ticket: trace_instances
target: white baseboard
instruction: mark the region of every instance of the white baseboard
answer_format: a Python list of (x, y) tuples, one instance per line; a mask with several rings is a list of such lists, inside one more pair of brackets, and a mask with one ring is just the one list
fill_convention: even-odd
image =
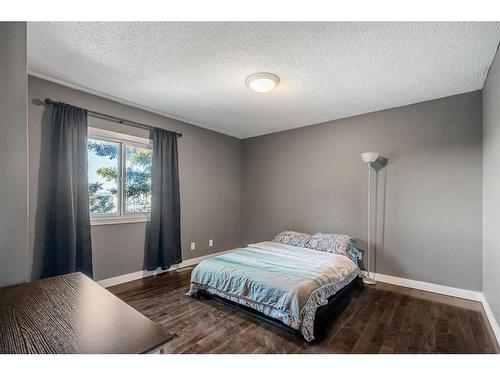
[(482, 304), (489, 322), (491, 327), (493, 331), (499, 346), (500, 346), (500, 327), (487, 300), (483, 292), (482, 294)]
[(376, 273), (372, 273), (377, 281), (378, 281), (401, 286), (445, 295), (481, 302), (483, 299), (482, 292), (452, 287), (424, 282)]
[[(408, 279), (388, 275), (377, 273), (370, 273), (378, 281), (401, 286), (451, 296), (476, 301), (483, 302), (484, 298), (482, 292), (457, 288)], [(165, 270), (159, 269), (152, 271), (143, 270), (110, 278), (97, 281), (102, 287), (107, 287), (159, 274), (180, 268), (194, 265), (204, 260), (214, 256), (223, 254), (233, 250), (233, 249), (228, 250), (199, 257), (188, 259), (177, 265), (174, 265)]]
[(228, 252), (234, 250), (232, 249), (199, 257), (195, 258), (188, 259), (179, 264), (171, 266), (170, 268), (165, 270), (159, 269), (152, 271), (143, 270), (110, 278), (97, 281), (100, 285), (104, 287), (108, 287), (139, 279), (140, 279), (155, 275), (180, 268), (194, 265), (200, 262), (205, 259)]

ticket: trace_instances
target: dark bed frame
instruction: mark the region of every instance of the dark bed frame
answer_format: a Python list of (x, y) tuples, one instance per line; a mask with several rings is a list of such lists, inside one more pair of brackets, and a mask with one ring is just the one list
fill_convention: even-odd
[[(345, 306), (348, 301), (352, 291), (359, 287), (359, 278), (355, 278), (353, 281), (341, 289), (335, 294), (329, 298), (327, 304), (318, 308), (316, 314), (314, 328), (314, 337), (316, 338), (308, 343), (313, 343), (319, 341), (324, 337), (324, 326), (336, 311), (337, 312)], [(234, 310), (239, 311), (257, 320), (265, 322), (295, 335), (299, 336), (303, 339), (302, 333), (286, 325), (277, 319), (267, 316), (260, 312), (251, 308), (226, 299), (203, 290), (199, 290), (198, 293), (198, 298), (201, 297), (214, 300)]]

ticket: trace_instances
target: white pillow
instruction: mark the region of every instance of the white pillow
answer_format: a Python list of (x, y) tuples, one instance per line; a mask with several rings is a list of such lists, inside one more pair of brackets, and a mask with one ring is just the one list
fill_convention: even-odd
[(352, 259), (352, 243), (353, 239), (349, 236), (344, 234), (336, 234), (316, 233), (312, 235), (306, 245), (306, 247), (316, 250), (339, 254), (347, 256)]
[(272, 241), (288, 245), (299, 247), (306, 247), (307, 242), (311, 239), (311, 234), (292, 231), (283, 231), (276, 235)]

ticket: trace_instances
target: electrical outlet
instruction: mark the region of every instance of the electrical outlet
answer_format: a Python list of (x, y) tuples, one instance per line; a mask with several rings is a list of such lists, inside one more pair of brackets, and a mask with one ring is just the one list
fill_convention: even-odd
[(209, 247), (212, 247), (213, 245), (213, 239), (209, 239), (208, 243)]
[(191, 250), (195, 250), (196, 249), (196, 245), (195, 242), (191, 242), (191, 247), (190, 245)]

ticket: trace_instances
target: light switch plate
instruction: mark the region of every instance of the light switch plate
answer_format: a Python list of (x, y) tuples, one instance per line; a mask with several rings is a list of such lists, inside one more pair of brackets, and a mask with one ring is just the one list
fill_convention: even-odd
[(209, 247), (212, 247), (213, 245), (213, 239), (209, 239), (209, 244), (208, 242)]
[(191, 247), (190, 245), (191, 250), (195, 250), (196, 246), (195, 242), (191, 242)]

